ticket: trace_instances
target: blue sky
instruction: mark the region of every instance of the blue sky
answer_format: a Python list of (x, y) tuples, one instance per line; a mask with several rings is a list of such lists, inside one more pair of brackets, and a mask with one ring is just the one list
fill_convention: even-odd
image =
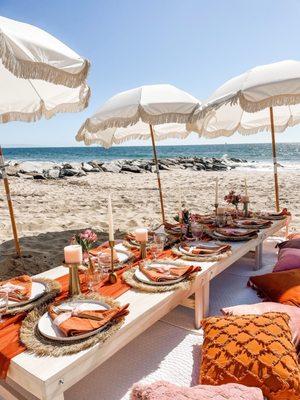
[[(82, 122), (109, 97), (120, 91), (145, 84), (162, 83), (170, 83), (188, 91), (200, 99), (206, 97), (223, 82), (253, 66), (288, 59), (300, 59), (300, 2), (295, 0), (115, 0), (0, 0), (0, 15), (30, 23), (43, 28), (63, 41), (84, 57), (88, 58), (93, 65), (88, 80), (93, 92), (89, 107), (86, 111), (76, 114), (64, 114), (35, 123), (9, 123), (1, 126), (1, 144), (28, 144), (53, 146), (76, 145), (74, 137)], [(268, 132), (244, 138), (237, 134), (230, 138), (223, 138), (209, 141), (192, 136), (184, 141), (169, 140), (164, 144), (191, 144), (253, 142), (266, 142), (270, 140)], [(295, 127), (278, 136), (278, 141), (299, 141), (299, 128)]]

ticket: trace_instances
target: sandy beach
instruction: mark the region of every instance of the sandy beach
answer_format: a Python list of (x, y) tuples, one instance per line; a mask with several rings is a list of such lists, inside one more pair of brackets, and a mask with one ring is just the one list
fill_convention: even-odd
[[(21, 260), (12, 259), (14, 248), (7, 205), (2, 187), (0, 194), (0, 211), (1, 275), (8, 276), (25, 272), (34, 274), (61, 264), (63, 256), (63, 248), (75, 231), (90, 227), (98, 232), (101, 240), (107, 240), (107, 194), (111, 192), (113, 200), (115, 227), (119, 236), (125, 232), (138, 226), (155, 226), (161, 222), (159, 199), (156, 183), (156, 175), (152, 173), (135, 174), (91, 173), (86, 176), (54, 180), (28, 180), (12, 177), (10, 181), (12, 195), (22, 248), (25, 255), (30, 255), (30, 258)], [(224, 172), (173, 170), (175, 171), (162, 171), (161, 175), (164, 193), (166, 214), (169, 221), (173, 221), (173, 216), (179, 208), (179, 186), (191, 211), (203, 213), (210, 211), (214, 202), (215, 178), (219, 177), (221, 199), (231, 188), (243, 193), (243, 180), (246, 175), (245, 172), (235, 170)], [(251, 200), (251, 208), (255, 210), (265, 210), (274, 208), (273, 177), (271, 172), (252, 171), (247, 173), (249, 192)], [(280, 196), (281, 206), (289, 209), (293, 216), (290, 231), (300, 231), (300, 212), (298, 208), (300, 187), (299, 173), (287, 172), (280, 172)]]

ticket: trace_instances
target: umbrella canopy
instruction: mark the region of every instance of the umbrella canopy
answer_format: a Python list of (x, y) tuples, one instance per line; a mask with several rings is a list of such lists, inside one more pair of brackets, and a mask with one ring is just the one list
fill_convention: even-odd
[(195, 109), (199, 106), (199, 100), (182, 90), (174, 86), (167, 84), (159, 84), (155, 85), (149, 85), (143, 86), (122, 92), (112, 97), (104, 103), (102, 107), (90, 118), (88, 118), (82, 126), (79, 132), (88, 132), (95, 133), (109, 128), (118, 127), (125, 127), (136, 124), (141, 121), (147, 124), (155, 125), (167, 123), (186, 123)]
[(162, 192), (156, 150), (155, 141), (172, 137), (179, 138), (185, 138), (189, 133), (186, 129), (186, 124), (195, 110), (199, 108), (199, 100), (174, 86), (167, 84), (159, 84), (157, 85), (149, 85), (143, 86), (119, 93), (108, 100), (92, 117), (87, 119), (81, 127), (76, 137), (76, 141), (83, 141), (88, 145), (95, 143), (108, 147), (132, 139), (146, 139), (151, 138), (156, 168), (163, 223), (165, 222), (165, 218)]
[(87, 107), (90, 94), (89, 88), (85, 82), (75, 88), (71, 88), (51, 83), (36, 79), (24, 79), (15, 77), (11, 72), (7, 70), (0, 61), (0, 122), (4, 123), (12, 121), (23, 121), (28, 122), (35, 121), (43, 117), (50, 118), (59, 112), (75, 112), (80, 111)]
[(300, 62), (289, 60), (256, 67), (228, 81), (216, 90), (203, 104), (201, 108), (195, 111), (188, 128), (198, 132), (201, 136), (212, 138), (223, 136), (231, 136), (235, 131), (245, 135), (267, 130), (272, 132), (272, 143), (274, 170), (276, 208), (279, 210), (279, 201), (275, 139), (275, 132), (282, 132), (288, 127), (300, 123)]
[(38, 79), (70, 87), (79, 87), (86, 79), (89, 68), (89, 62), (81, 57), (74, 51), (57, 39), (48, 33), (34, 26), (7, 18), (0, 16), (0, 57), (5, 68), (17, 77), (28, 79)]
[[(50, 118), (58, 112), (71, 112), (80, 111), (88, 105), (90, 91), (85, 81), (89, 68), (89, 63), (61, 42), (49, 34), (33, 26), (2, 17), (0, 17), (0, 123), (5, 123), (11, 121), (35, 121), (43, 117)], [(0, 145), (0, 170), (3, 178), (17, 254), (21, 256), (21, 252), (10, 192), (8, 178), (6, 173), (2, 150)]]

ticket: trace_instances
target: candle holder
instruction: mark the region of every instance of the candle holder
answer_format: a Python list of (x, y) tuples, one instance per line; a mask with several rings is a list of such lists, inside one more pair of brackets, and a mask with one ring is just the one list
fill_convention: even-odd
[(247, 217), (245, 218), (249, 217), (249, 201), (244, 201), (243, 203), (243, 207), (244, 217)]
[(140, 257), (141, 259), (145, 259), (147, 256), (147, 251), (146, 246), (147, 242), (139, 242), (140, 246)]
[(217, 217), (217, 212), (219, 204), (217, 203), (214, 204), (215, 210), (215, 214)]
[(78, 271), (78, 268), (79, 264), (68, 264), (69, 272), (69, 296), (72, 297), (75, 295), (77, 295), (81, 294), (80, 283)]
[(111, 241), (110, 239), (109, 244), (111, 251), (111, 270), (109, 274), (109, 281), (112, 285), (113, 284), (117, 282), (117, 275), (114, 271), (114, 251), (115, 241)]

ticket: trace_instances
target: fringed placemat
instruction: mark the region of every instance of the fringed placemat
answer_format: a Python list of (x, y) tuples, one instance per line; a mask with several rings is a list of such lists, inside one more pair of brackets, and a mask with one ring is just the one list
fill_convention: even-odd
[(188, 290), (192, 282), (195, 278), (195, 276), (191, 276), (184, 280), (175, 284), (170, 284), (162, 286), (163, 285), (153, 285), (144, 283), (140, 281), (135, 278), (135, 270), (138, 268), (133, 268), (125, 272), (124, 272), (122, 276), (125, 282), (133, 288), (142, 291), (151, 293), (160, 292), (164, 292), (176, 290)]
[[(118, 331), (124, 323), (125, 317), (123, 317), (114, 322), (109, 323), (106, 329), (96, 334), (85, 339), (70, 342), (52, 340), (45, 337), (40, 333), (37, 326), (40, 318), (47, 310), (46, 305), (39, 308), (32, 310), (24, 320), (21, 327), (20, 336), (21, 341), (27, 348), (27, 350), (39, 356), (52, 356), (57, 357), (74, 354), (93, 346), (97, 344), (102, 344)], [(111, 298), (102, 296), (97, 294), (89, 294), (87, 295), (82, 295), (74, 296), (73, 299), (89, 299), (102, 301), (112, 307), (117, 307), (121, 305), (116, 301)]]
[(46, 289), (43, 295), (35, 300), (31, 302), (22, 305), (18, 305), (11, 307), (9, 307), (7, 313), (6, 311), (6, 315), (13, 315), (26, 311), (30, 311), (35, 308), (48, 303), (52, 300), (60, 293), (61, 289), (61, 285), (57, 281), (48, 279), (40, 278), (38, 279), (33, 279), (34, 282), (38, 282), (44, 284)]
[(186, 254), (184, 254), (179, 250), (177, 246), (174, 246), (171, 250), (174, 255), (179, 256), (181, 260), (207, 262), (213, 262), (221, 260), (225, 258), (226, 258), (232, 254), (232, 253), (231, 249), (223, 253), (212, 255), (202, 256), (196, 257), (198, 256), (190, 256)]

